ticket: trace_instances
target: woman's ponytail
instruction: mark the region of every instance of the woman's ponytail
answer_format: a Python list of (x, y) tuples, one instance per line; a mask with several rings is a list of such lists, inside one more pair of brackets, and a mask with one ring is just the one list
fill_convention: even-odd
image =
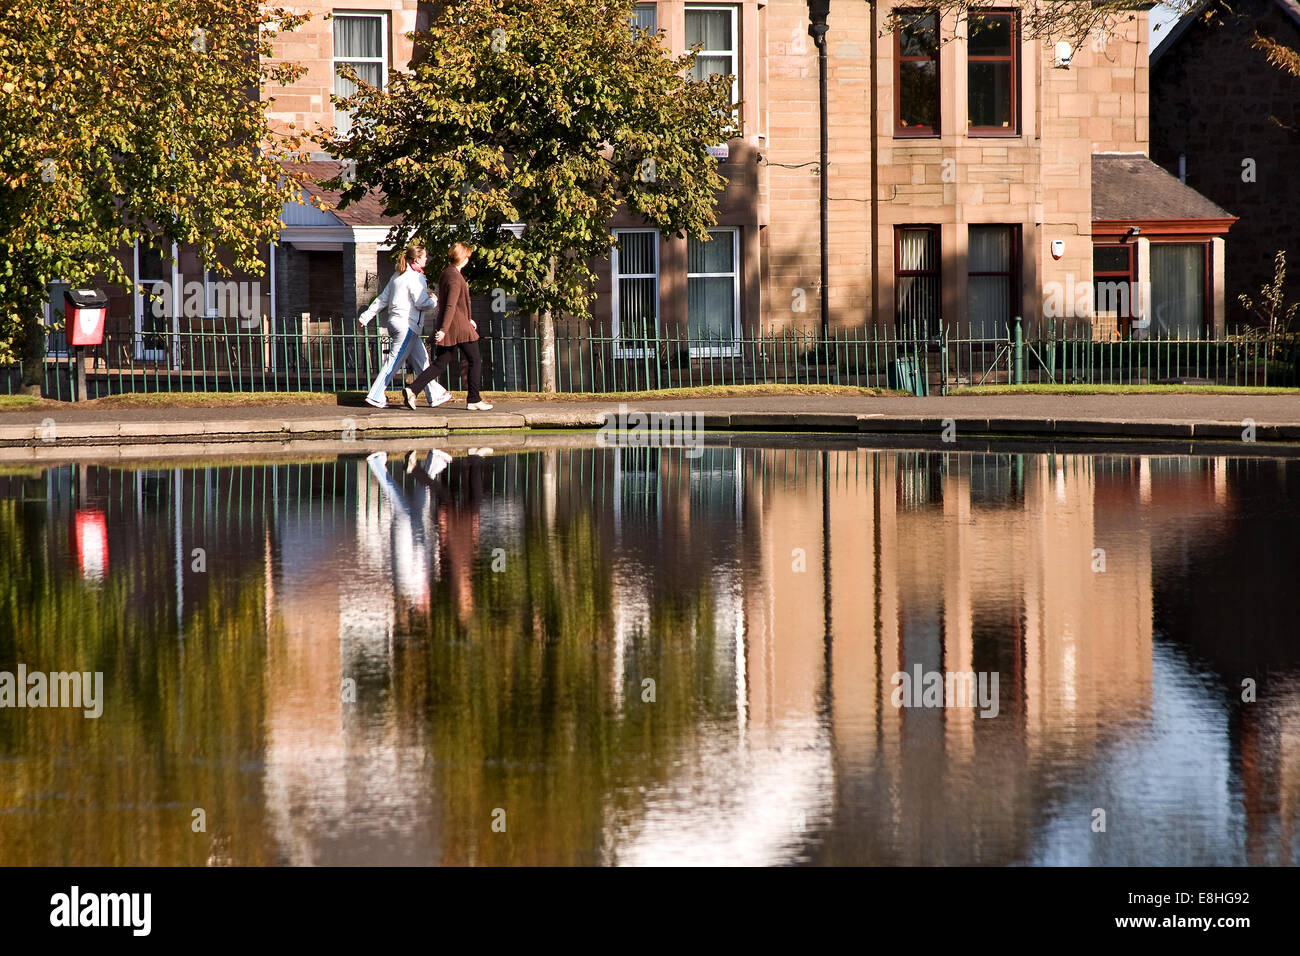
[(415, 243), (411, 243), (397, 256), (395, 269), (398, 274), (404, 273), (407, 269), (411, 261), (419, 257), (419, 255), (425, 251), (423, 246)]

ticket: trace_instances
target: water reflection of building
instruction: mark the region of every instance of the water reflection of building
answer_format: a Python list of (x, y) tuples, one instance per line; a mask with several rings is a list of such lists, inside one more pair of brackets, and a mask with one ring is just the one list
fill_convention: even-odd
[[(771, 449), (709, 448), (699, 460), (665, 448), (520, 455), (494, 473), (482, 521), (482, 547), (520, 555), (525, 524), (542, 522), (553, 567), (564, 566), (569, 532), (584, 515), (597, 535), (595, 573), (609, 576), (609, 643), (590, 658), (617, 706), (586, 718), (627, 720), (637, 713), (641, 677), (659, 676), (659, 696), (694, 695), (668, 749), (639, 751), (618, 772), (592, 779), (604, 803), (604, 859), (619, 862), (1141, 862), (1146, 851), (1195, 863), (1197, 846), (1157, 847), (1170, 830), (1161, 820), (1108, 844), (1090, 839), (1085, 819), (1092, 805), (1113, 806), (1144, 786), (1240, 843), (1245, 862), (1295, 862), (1300, 811), (1300, 720), (1293, 627), (1259, 596), (1239, 591), (1278, 532), (1274, 517), (1250, 512), (1249, 488), (1263, 484), (1294, 493), (1295, 469), (1221, 460)], [(263, 675), (251, 702), (233, 705), (241, 754), (256, 750), (259, 812), (280, 860), (299, 863), (473, 861), (473, 837), (452, 812), (465, 780), (489, 793), (490, 771), (470, 766), (451, 782), (431, 771), (448, 747), (429, 720), (428, 583), (440, 586), (437, 550), (407, 539), (434, 526), (414, 497), (407, 515), (391, 497), (417, 493), (393, 461), (389, 497), (359, 461), (246, 469), (52, 470), (39, 479), (0, 479), (0, 496), (26, 493), (46, 511), (52, 550), (81, 578), (71, 528), (78, 509), (106, 514), (105, 582), (130, 582), (132, 608), (161, 628), (171, 620), (183, 644), (193, 618), (252, 577), (265, 582), (261, 625), (231, 638), (265, 645), (245, 670)], [(892, 673), (914, 668), (999, 673), (999, 718), (983, 721), (968, 710), (895, 709), (890, 702)], [(1254, 674), (1261, 683), (1256, 707), (1231, 706), (1235, 682)], [(645, 653), (647, 630), (673, 628), (658, 657)], [(1203, 704), (1217, 680), (1230, 691), (1222, 713)], [(193, 546), (207, 549), (207, 575), (186, 570)], [(342, 680), (356, 680), (356, 704), (343, 703)], [(243, 686), (202, 674), (216, 689)], [(577, 839), (600, 840), (580, 823)]]
[[(738, 619), (734, 683), (741, 726), (734, 748), (744, 759), (714, 775), (700, 769), (717, 755), (702, 747), (678, 774), (672, 808), (649, 801), (662, 826), (630, 829), (620, 859), (662, 859), (664, 848), (705, 847), (735, 859), (797, 858), (799, 840), (752, 825), (741, 840), (725, 823), (730, 794), (778, 766), (782, 785), (768, 793), (817, 835), (817, 859), (846, 862), (1007, 862), (1034, 858), (1049, 795), (1042, 787), (1056, 765), (1105, 763), (1110, 752), (1153, 718), (1153, 562), (1166, 551), (1159, 529), (1170, 520), (1218, 526), (1230, 501), (1224, 460), (889, 453), (866, 451), (723, 450), (734, 459), (745, 538), (729, 560), (717, 560), (727, 538), (717, 507), (680, 554), (674, 548), (671, 502), (648, 516), (663, 527), (663, 545), (688, 574), (716, 566), (731, 575), (743, 606)], [(919, 666), (924, 670), (999, 674), (999, 718), (985, 721), (966, 709), (896, 709), (890, 702), (892, 674)], [(654, 475), (642, 468), (616, 470), (615, 500), (641, 500), (647, 484), (682, 485), (674, 471), (692, 467), (681, 454), (663, 451)], [(652, 581), (658, 561), (638, 548), (617, 550), (622, 565), (644, 563), (641, 578)], [(690, 838), (661, 843), (674, 816)], [(784, 761), (794, 752), (823, 754), (799, 767)], [(1086, 817), (1079, 846), (1062, 852), (1086, 855)], [(648, 453), (629, 449), (616, 454), (638, 460)]]

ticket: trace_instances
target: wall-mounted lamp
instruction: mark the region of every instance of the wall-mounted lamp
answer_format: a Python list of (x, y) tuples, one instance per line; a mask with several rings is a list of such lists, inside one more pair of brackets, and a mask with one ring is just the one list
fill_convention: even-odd
[(1072, 49), (1070, 44), (1065, 41), (1058, 41), (1055, 45), (1055, 54), (1054, 63), (1055, 67), (1063, 69), (1068, 69), (1070, 65), (1072, 57)]
[(1125, 242), (1138, 236), (1141, 234), (1141, 229), (1137, 225), (1129, 228), (1124, 239)]

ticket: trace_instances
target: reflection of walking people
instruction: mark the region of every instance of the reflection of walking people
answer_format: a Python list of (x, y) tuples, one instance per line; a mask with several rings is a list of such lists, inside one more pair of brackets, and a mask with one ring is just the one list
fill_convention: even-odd
[(438, 545), (442, 553), (442, 564), (449, 577), (458, 616), (462, 624), (467, 623), (474, 612), (472, 573), (474, 561), (478, 553), (480, 511), (483, 492), (483, 456), (491, 453), (490, 449), (472, 449), (469, 457), (463, 460), (464, 493), (460, 501), (454, 499), (445, 483), (434, 480), (425, 468), (417, 466), (412, 475), (431, 491), (437, 510)]
[[(359, 323), (366, 326), (382, 309), (387, 308), (386, 323), (391, 342), (389, 355), (364, 400), (373, 407), (386, 408), (386, 391), (389, 380), (407, 362), (417, 374), (425, 372), (429, 363), (428, 354), (421, 339), (423, 311), (436, 308), (438, 299), (430, 296), (424, 274), (427, 252), (419, 244), (411, 244), (398, 256), (396, 272), (382, 293), (359, 317)], [(416, 388), (423, 388), (430, 407), (442, 404), (451, 399), (450, 393), (431, 377)], [(414, 409), (414, 393), (408, 389), (408, 405)]]
[[(426, 515), (429, 509), (430, 495), (424, 487), (408, 498), (396, 484), (387, 469), (387, 455), (381, 451), (367, 457), (367, 464), (390, 507), (391, 558), (394, 586), (409, 606), (428, 611), (430, 595), (430, 574), (433, 568), (435, 555), (426, 536)], [(423, 468), (425, 474), (439, 475), (451, 461), (451, 456), (436, 448), (428, 453)], [(408, 470), (414, 465), (414, 451)]]
[(469, 288), (461, 272), (474, 250), (464, 242), (452, 244), (448, 254), (449, 264), (439, 278), (437, 296), (442, 305), (434, 330), (435, 357), (432, 364), (404, 391), (407, 407), (415, 409), (415, 393), (441, 375), (458, 349), (467, 363), (467, 410), (487, 410), (494, 407), (483, 400), (480, 393), (481, 361), (478, 344), (477, 326), (471, 315)]

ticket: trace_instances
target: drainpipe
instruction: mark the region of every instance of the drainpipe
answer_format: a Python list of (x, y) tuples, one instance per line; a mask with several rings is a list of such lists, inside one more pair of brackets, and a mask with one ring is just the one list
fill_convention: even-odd
[(877, 21), (878, 5), (872, 0), (870, 7), (869, 63), (870, 101), (869, 119), (870, 127), (870, 215), (871, 311), (870, 320), (873, 326), (877, 323), (879, 312), (879, 205), (878, 166), (878, 79), (877, 46), (878, 25)]
[(819, 170), (820, 186), (819, 209), (820, 230), (821, 290), (821, 335), (823, 343), (828, 339), (829, 321), (828, 224), (828, 161), (827, 94), (827, 57), (826, 34), (828, 30), (827, 20), (830, 0), (808, 0), (810, 21), (809, 32), (818, 50), (819, 78), (820, 158)]

